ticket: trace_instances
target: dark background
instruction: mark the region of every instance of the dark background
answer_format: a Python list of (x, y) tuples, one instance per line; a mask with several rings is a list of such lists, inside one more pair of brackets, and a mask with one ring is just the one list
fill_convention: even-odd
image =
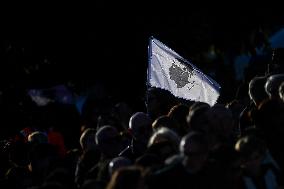
[[(146, 90), (146, 74), (148, 62), (148, 39), (152, 35), (173, 49), (185, 58), (189, 60), (207, 74), (213, 77), (222, 87), (220, 102), (224, 103), (233, 100), (239, 90), (240, 83), (235, 81), (232, 66), (232, 60), (228, 60), (228, 65), (223, 64), (224, 59), (220, 59), (212, 63), (205, 62), (200, 58), (213, 43), (223, 54), (233, 57), (237, 54), (243, 43), (251, 47), (251, 34), (257, 33), (260, 29), (267, 34), (272, 34), (283, 26), (284, 10), (272, 8), (242, 7), (229, 6), (231, 7), (208, 8), (185, 5), (185, 9), (181, 9), (165, 2), (166, 8), (160, 4), (154, 7), (152, 3), (135, 4), (131, 6), (127, 3), (119, 2), (110, 6), (98, 1), (93, 4), (82, 7), (82, 3), (67, 3), (62, 6), (56, 4), (50, 5), (42, 3), (38, 5), (25, 3), (24, 6), (13, 5), (8, 7), (2, 6), (1, 18), (0, 75), (0, 127), (1, 139), (11, 135), (22, 128), (44, 123), (48, 124), (49, 117), (58, 117), (56, 111), (49, 115), (43, 111), (38, 111), (27, 97), (27, 90), (37, 88), (47, 88), (59, 84), (65, 84), (79, 95), (83, 92), (93, 88), (97, 94), (109, 97), (113, 102), (124, 101), (128, 102), (134, 111), (145, 111), (144, 97)], [(252, 75), (264, 73), (263, 66), (261, 69), (251, 70)], [(240, 94), (247, 95), (247, 91), (245, 87)], [(75, 122), (68, 117), (69, 122)], [(64, 116), (61, 120), (66, 120)]]
[[(25, 9), (8, 11), (4, 16), (2, 24), (1, 71), (1, 80), (0, 85), (3, 90), (19, 88), (39, 88), (51, 86), (60, 83), (66, 83), (71, 81), (78, 91), (82, 90), (99, 83), (106, 87), (110, 95), (118, 98), (129, 99), (144, 96), (146, 84), (147, 56), (148, 37), (153, 36), (166, 44), (206, 72), (206, 66), (196, 60), (199, 54), (207, 50), (209, 44), (214, 44), (223, 51), (229, 49), (234, 50), (242, 40), (247, 40), (251, 32), (262, 28), (272, 33), (282, 26), (284, 15), (283, 11), (272, 8), (218, 8), (204, 8), (188, 7), (188, 9), (175, 12), (168, 9), (153, 7), (147, 5), (140, 7), (142, 11), (137, 11), (133, 8), (128, 8), (123, 5), (110, 7), (101, 3), (97, 3), (87, 8), (80, 8), (75, 5), (70, 8), (66, 6), (50, 9), (42, 5), (30, 11)], [(231, 86), (235, 91), (238, 86)]]

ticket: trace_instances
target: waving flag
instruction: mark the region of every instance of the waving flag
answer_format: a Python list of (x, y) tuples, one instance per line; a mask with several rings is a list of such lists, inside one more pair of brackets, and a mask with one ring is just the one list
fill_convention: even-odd
[(205, 102), (211, 105), (211, 106), (215, 104), (219, 96), (220, 85), (215, 81), (208, 76), (203, 73), (195, 66), (168, 47), (156, 39), (151, 36), (149, 47), (149, 55), (148, 78), (148, 84), (152, 87), (161, 88), (169, 91), (177, 97), (186, 99), (188, 100)]

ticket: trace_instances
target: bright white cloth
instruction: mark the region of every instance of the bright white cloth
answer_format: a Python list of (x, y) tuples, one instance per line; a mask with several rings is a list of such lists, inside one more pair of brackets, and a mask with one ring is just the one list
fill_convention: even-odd
[(177, 97), (183, 98), (189, 100), (205, 102), (212, 106), (216, 103), (219, 96), (220, 85), (215, 81), (208, 76), (203, 73), (196, 67), (171, 49), (156, 39), (151, 37), (149, 47), (149, 56), (148, 79), (148, 83), (151, 87), (155, 87), (164, 89), (169, 91)]

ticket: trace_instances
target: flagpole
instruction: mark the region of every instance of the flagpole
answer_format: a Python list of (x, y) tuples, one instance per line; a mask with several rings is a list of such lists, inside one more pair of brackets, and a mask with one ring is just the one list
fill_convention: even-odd
[(150, 78), (150, 74), (148, 73), (149, 71), (150, 66), (151, 64), (150, 65), (152, 54), (152, 44), (153, 36), (151, 36), (149, 37), (148, 50), (148, 62), (147, 77), (147, 88), (148, 90)]
[[(154, 37), (152, 36), (150, 36), (148, 42), (148, 66), (146, 74), (147, 73), (146, 79), (147, 77), (146, 82), (146, 92), (148, 92), (148, 90), (150, 87), (150, 82), (149, 84), (150, 80), (150, 76), (149, 71), (151, 65), (152, 49), (152, 41)], [(148, 105), (148, 99), (146, 95), (146, 102)], [(147, 93), (146, 94), (147, 96)]]

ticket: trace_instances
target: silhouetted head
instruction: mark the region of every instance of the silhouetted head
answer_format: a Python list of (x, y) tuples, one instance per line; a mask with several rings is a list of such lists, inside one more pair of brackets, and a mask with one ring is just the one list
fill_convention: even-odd
[(284, 102), (284, 83), (283, 81), (279, 87), (279, 95), (283, 102)]
[(130, 166), (132, 164), (131, 160), (127, 159), (129, 158), (123, 157), (115, 157), (117, 158), (113, 158), (109, 163), (109, 166), (108, 167), (110, 176), (118, 169), (122, 167)]
[(198, 153), (201, 154), (205, 153), (204, 154), (208, 153), (209, 148), (208, 143), (208, 141), (205, 134), (199, 132), (194, 131), (190, 132), (182, 138), (179, 145), (179, 149), (181, 154), (186, 156), (190, 156)]
[(119, 134), (118, 130), (114, 127), (107, 125), (102, 127), (96, 132), (96, 137), (95, 139), (96, 143), (103, 155), (112, 158), (110, 157), (114, 157), (118, 155), (121, 149), (121, 137)]
[(151, 128), (152, 121), (148, 114), (147, 114), (143, 112), (135, 112), (130, 118), (129, 123), (129, 127), (130, 131), (134, 137), (135, 138), (138, 140), (142, 139), (143, 140), (148, 140), (152, 132), (152, 126)]
[(48, 138), (46, 134), (46, 133), (40, 131), (36, 131), (32, 133), (28, 136), (28, 142), (30, 142), (32, 144), (40, 144), (44, 143), (44, 144), (48, 143)]
[(152, 124), (152, 128), (154, 132), (155, 131), (162, 127), (166, 127), (172, 129), (176, 130), (174, 129), (176, 129), (174, 123), (170, 117), (166, 115), (161, 115), (163, 116), (159, 116), (157, 119), (156, 118)]
[(87, 128), (81, 135), (80, 140), (80, 144), (83, 151), (92, 150), (90, 149), (95, 149), (96, 145), (95, 139), (96, 131), (96, 130), (92, 128)]
[(123, 127), (125, 129), (129, 128), (128, 127), (128, 123), (131, 116), (133, 112), (132, 109), (127, 103), (123, 102), (120, 102), (116, 104), (115, 105), (112, 112), (113, 117), (120, 122), (120, 123)]
[(132, 115), (129, 121), (129, 130), (132, 136), (131, 147), (134, 154), (139, 155), (139, 156), (143, 154), (147, 148), (147, 144), (150, 137), (152, 133), (152, 127), (151, 125), (152, 121), (148, 115), (148, 114), (141, 112), (136, 112), (136, 113)]
[(153, 133), (149, 140), (148, 147), (149, 147), (155, 144), (163, 142), (169, 142), (178, 149), (179, 141), (180, 143), (180, 138), (177, 134), (177, 133), (170, 129), (165, 127), (162, 127)]
[(254, 77), (249, 83), (249, 90), (248, 92), (251, 100), (253, 100), (254, 104), (257, 106), (264, 100), (269, 97), (265, 90), (265, 85), (267, 78), (266, 76), (260, 76), (258, 77)]
[(188, 131), (188, 128), (186, 118), (188, 114), (189, 110), (189, 107), (186, 105), (182, 104), (178, 104), (178, 105), (173, 106), (170, 110), (168, 114), (168, 115), (173, 121), (176, 125), (175, 128), (179, 135), (181, 136), (185, 135)]
[(268, 77), (266, 82), (265, 85), (265, 90), (267, 94), (268, 94), (270, 98), (280, 98), (279, 95), (279, 88), (281, 84), (284, 80), (284, 74), (274, 74), (276, 75), (272, 75)]
[(196, 131), (207, 132), (208, 130), (209, 122), (206, 112), (210, 109), (210, 105), (209, 105), (205, 103), (194, 103), (193, 106), (190, 107), (189, 110), (188, 114), (186, 118), (188, 126), (188, 129), (191, 131)]
[(179, 145), (180, 139), (179, 135), (177, 133), (170, 129), (165, 127), (162, 127), (153, 133), (148, 143), (148, 147), (147, 152), (150, 153), (157, 155), (162, 161), (173, 155), (178, 153), (179, 149)]
[(215, 105), (211, 107), (207, 113), (207, 116), (209, 120), (210, 124), (209, 130), (210, 134), (214, 134), (215, 136), (220, 137), (223, 139), (230, 139), (231, 136), (232, 138), (233, 130), (233, 115), (230, 109), (226, 108), (224, 105), (220, 104), (215, 104)]
[(198, 101), (193, 103), (192, 103), (190, 107), (189, 106), (189, 111), (193, 110), (200, 107), (209, 107), (211, 106), (207, 103)]
[(176, 99), (169, 91), (157, 88), (149, 88), (146, 95), (146, 104), (147, 112), (151, 118), (153, 120), (162, 115), (167, 115), (172, 106), (174, 106), (176, 103)]
[(190, 132), (182, 138), (179, 147), (181, 155), (184, 157), (183, 164), (188, 169), (193, 172), (197, 172), (201, 170), (207, 160), (208, 155), (209, 151), (209, 146), (208, 141), (206, 135), (198, 132), (193, 131), (195, 132)]
[(242, 167), (251, 172), (253, 172), (260, 166), (263, 159), (267, 150), (267, 149), (266, 145), (264, 141), (257, 137), (252, 135), (248, 135), (248, 136), (243, 137), (238, 140), (235, 145), (235, 149), (239, 154), (241, 158), (242, 162)]
[(240, 155), (244, 158), (250, 158), (250, 157), (254, 151), (255, 153), (255, 151), (261, 154), (264, 154), (266, 151), (266, 145), (264, 141), (257, 137), (253, 135), (248, 135), (241, 138), (236, 142), (235, 146), (235, 150), (240, 153)]

